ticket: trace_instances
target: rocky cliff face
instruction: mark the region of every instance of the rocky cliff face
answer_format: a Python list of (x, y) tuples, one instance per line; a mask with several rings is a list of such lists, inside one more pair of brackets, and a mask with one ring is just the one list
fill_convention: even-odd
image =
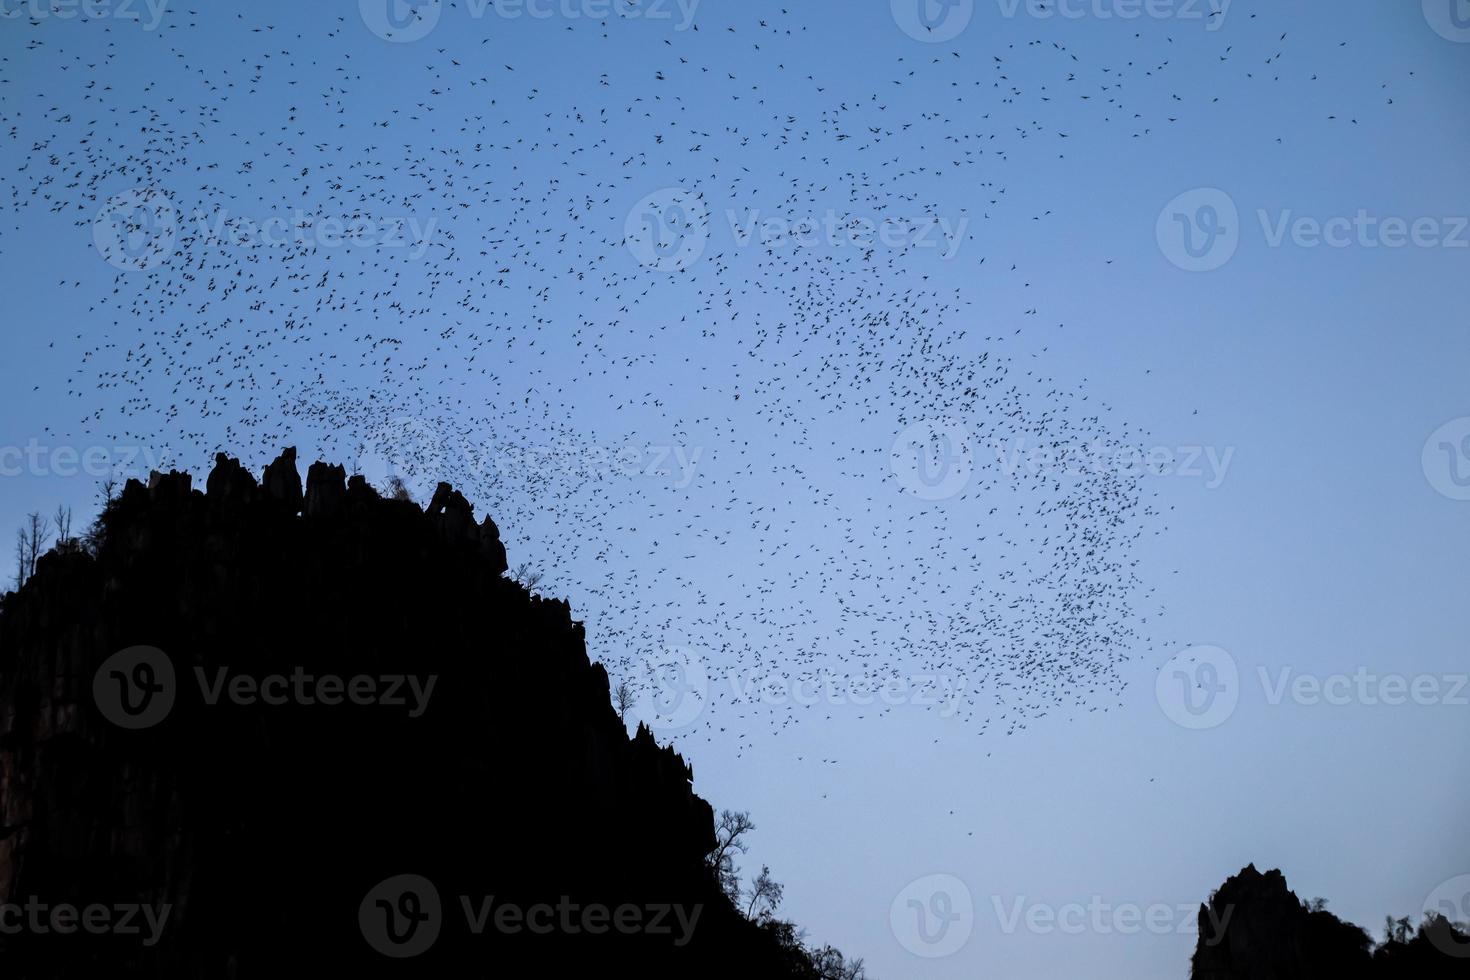
[(1226, 881), (1200, 910), (1198, 942), (1191, 975), (1194, 980), (1336, 980), (1371, 977), (1375, 980), (1428, 980), (1470, 977), (1470, 938), (1454, 932), (1443, 919), (1425, 923), (1412, 938), (1376, 946), (1362, 928), (1342, 921), (1325, 910), (1314, 910), (1303, 904), (1289, 888), (1279, 869), (1261, 873), (1252, 864)]
[(179, 472), (130, 483), (108, 509), (97, 553), (51, 554), (0, 611), (0, 909), (5, 976), (298, 977), (330, 969), (356, 976), (543, 974), (795, 976), (776, 944), (733, 912), (703, 864), (714, 843), (712, 808), (692, 792), (690, 767), (641, 728), (631, 739), (610, 706), (607, 674), (587, 657), (584, 631), (564, 602), (536, 598), (503, 576), (507, 561), (496, 525), (445, 484), (426, 508), (381, 496), (341, 468), (314, 463), (303, 487), (290, 450), (256, 478), (222, 455), (201, 493)]

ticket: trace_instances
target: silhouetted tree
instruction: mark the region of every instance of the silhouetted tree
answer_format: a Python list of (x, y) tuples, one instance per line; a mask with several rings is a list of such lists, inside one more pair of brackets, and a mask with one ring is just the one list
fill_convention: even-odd
[(860, 958), (847, 961), (839, 950), (828, 945), (808, 954), (819, 977), (823, 980), (864, 980), (867, 976), (863, 960)]
[(117, 497), (118, 482), (115, 476), (110, 476), (98, 484), (99, 511), (81, 541), (81, 548), (95, 557), (101, 544), (105, 530), (104, 519)]
[(613, 702), (620, 721), (625, 721), (626, 712), (631, 709), (634, 703), (634, 694), (626, 679), (621, 679), (613, 692)]
[(58, 505), (52, 519), (57, 531), (57, 539), (54, 547), (58, 552), (69, 553), (78, 551), (81, 547), (80, 541), (72, 535), (72, 509), (62, 505)]
[(22, 528), (17, 530), (15, 549), (15, 556), (17, 564), (14, 587), (17, 592), (24, 584), (26, 577), (26, 569), (27, 565), (26, 558), (26, 543), (25, 530)]
[(803, 965), (802, 975), (812, 977), (816, 980), (869, 980), (862, 958), (847, 960), (839, 950), (829, 944), (817, 949), (808, 949), (806, 945), (806, 932), (790, 922), (772, 917), (762, 921), (758, 924), (784, 950), (794, 959)]
[(542, 573), (531, 568), (529, 563), (521, 563), (513, 573), (513, 578), (529, 591), (533, 591), (542, 579)]
[(33, 512), (26, 516), (26, 521), (17, 534), (16, 554), (17, 562), (16, 585), (17, 591), (34, 573), (38, 559), (45, 549), (49, 531), (49, 520), (38, 512)]
[(406, 483), (400, 475), (392, 474), (386, 479), (383, 489), (383, 495), (389, 499), (414, 502), (413, 496)]
[(1407, 943), (1413, 932), (1411, 921), (1409, 917), (1404, 917), (1396, 919), (1392, 915), (1386, 916), (1384, 943)]
[(772, 917), (784, 894), (784, 887), (772, 878), (768, 866), (763, 865), (760, 874), (752, 881), (749, 901), (745, 913), (747, 918), (756, 921)]
[(739, 907), (741, 888), (738, 869), (734, 859), (735, 853), (745, 853), (748, 846), (744, 839), (745, 835), (754, 830), (755, 826), (747, 810), (738, 812), (726, 809), (721, 811), (716, 828), (717, 846), (706, 859), (720, 886), (732, 903)]

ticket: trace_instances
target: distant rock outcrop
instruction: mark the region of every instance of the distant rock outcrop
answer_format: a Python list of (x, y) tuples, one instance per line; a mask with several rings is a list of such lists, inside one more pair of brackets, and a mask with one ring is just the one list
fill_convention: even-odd
[(1443, 918), (1425, 922), (1417, 933), (1376, 946), (1366, 931), (1320, 908), (1308, 907), (1290, 890), (1280, 870), (1259, 872), (1252, 864), (1227, 880), (1200, 910), (1198, 942), (1191, 975), (1194, 980), (1432, 980), (1470, 977), (1470, 937), (1458, 934)]
[[(109, 928), (61, 930), (46, 912), (0, 938), (0, 972), (7, 978), (389, 976), (815, 976), (768, 935), (734, 911), (704, 862), (715, 843), (712, 808), (692, 791), (690, 767), (642, 727), (631, 739), (610, 705), (608, 674), (587, 657), (583, 628), (564, 602), (538, 598), (510, 580), (497, 526), (444, 484), (427, 507), (383, 498), (361, 478), (321, 462), (310, 466), (304, 491), (290, 449), (255, 478), (222, 453), (201, 494), (181, 472), (130, 482), (105, 511), (95, 553), (51, 554), (0, 610), (0, 904), (110, 910)], [(136, 934), (115, 927), (124, 907), (147, 908)]]

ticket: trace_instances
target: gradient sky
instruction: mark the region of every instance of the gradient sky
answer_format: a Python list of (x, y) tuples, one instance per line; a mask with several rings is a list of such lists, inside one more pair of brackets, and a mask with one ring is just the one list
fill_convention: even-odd
[[(1013, 140), (989, 187), (950, 177), (924, 189), (941, 217), (973, 219), (954, 258), (924, 257), (933, 287), (958, 290), (981, 322), (1020, 327), (1019, 310), (1039, 308), (1038, 324), (1008, 351), (1091, 396), (1147, 445), (1201, 458), (1202, 472), (1146, 477), (1168, 531), (1140, 542), (1141, 573), (1163, 611), (1122, 671), (1129, 685), (1112, 711), (1055, 713), (1008, 737), (910, 704), (883, 715), (851, 702), (822, 707), (774, 735), (767, 724), (715, 737), (695, 721), (664, 731), (694, 765), (697, 791), (715, 806), (751, 810), (758, 827), (745, 868), (768, 864), (787, 888), (782, 913), (889, 978), (1181, 978), (1187, 975), (1194, 907), (1245, 863), (1281, 868), (1300, 897), (1324, 896), (1335, 913), (1377, 931), (1384, 915), (1414, 915), (1441, 884), (1470, 872), (1470, 693), (1454, 679), (1470, 670), (1462, 621), (1470, 538), (1470, 416), (1470, 230), (1469, 32), (1450, 18), (1454, 3), (1360, 0), (1290, 5), (1235, 0), (1212, 22), (1181, 14), (1210, 4), (1161, 6), (1172, 15), (1123, 20), (1108, 0), (1063, 4), (1078, 16), (1043, 16), (1034, 5), (976, 0), (966, 29), (943, 44), (918, 41), (900, 29), (908, 8), (882, 0), (783, 1), (801, 32), (783, 53), (827, 87), (821, 96), (751, 62), (749, 82), (814, 115), (850, 89), (855, 101), (892, 77), (957, 51), (987, 82), (993, 55), (1029, 94), (1054, 81), (1054, 66), (1026, 45), (1063, 43), (1095, 64), (1161, 66), (1127, 90), (1137, 105), (1178, 118), (1143, 138), (1070, 105), (1006, 104), (999, 92), (978, 92), (973, 108), (1024, 126), (1041, 117), (1048, 136)], [(116, 49), (115, 72), (96, 79), (130, 99), (196, 98), (163, 51), (163, 39), (223, 62), (300, 46), (341, 27), (317, 64), (228, 103), (222, 132), (271, 129), (293, 104), (334, 143), (377, 139), (371, 121), (420, 101), (424, 63), (446, 56), (516, 62), (516, 92), (538, 88), (535, 105), (508, 99), (498, 111), (535, 137), (541, 112), (644, 95), (646, 66), (692, 38), (675, 3), (670, 18), (614, 21), (609, 44), (582, 0), (545, 19), (472, 14), (456, 5), (424, 40), (392, 44), (375, 35), (356, 8), (271, 1), (187, 13), (181, 2), (163, 8), (159, 29), (48, 16), (0, 22), (0, 164), (7, 207), (47, 169), (32, 148), (42, 110), (71, 107), (86, 79), (60, 56)], [(57, 447), (100, 448), (120, 460), (137, 441), (80, 421), (93, 400), (172, 400), (170, 389), (68, 393), (69, 381), (103, 368), (80, 357), (106, 339), (87, 311), (116, 275), (72, 219), (32, 206), (0, 230), (7, 314), (0, 365), (0, 448), (47, 447), (46, 465), (7, 466), (0, 478), (0, 527), (61, 501), (90, 516), (97, 480), (57, 474)], [(696, 429), (679, 444), (700, 452), (701, 479), (646, 478), (609, 518), (637, 542), (658, 538), (739, 470), (732, 446)], [(700, 344), (687, 323), (643, 370), (689, 416), (728, 411), (728, 390), (741, 385), (730, 344)], [(1383, 247), (1372, 228), (1340, 247), (1271, 239), (1281, 220), (1355, 218), (1425, 220), (1445, 244)], [(227, 441), (220, 419), (196, 426), (184, 412), (144, 447), (203, 478), (212, 446), (225, 444), (258, 471), (278, 447)], [(1342, 705), (1275, 693), (1284, 677), (1433, 678), (1437, 703), (1378, 704), (1356, 683)], [(597, 628), (599, 557), (560, 552), (544, 586), (588, 618), (589, 654), (614, 663), (627, 654)], [(654, 447), (672, 438), (659, 414), (631, 408), (614, 427), (607, 417), (613, 384), (577, 391), (562, 422), (595, 442), (632, 433)], [(723, 29), (780, 13), (780, 2), (705, 0), (692, 10), (701, 58), (738, 64), (750, 37)], [(769, 113), (712, 81), (660, 92), (683, 101), (695, 128), (759, 127)], [(1220, 649), (1225, 689), (1203, 716), (1191, 715), (1170, 685), (1171, 657), (1201, 644)], [(1200, 205), (1227, 200), (1237, 212), (1203, 270), (1191, 272), (1173, 214), (1208, 223)], [(684, 587), (661, 572), (671, 556), (634, 545), (626, 555), (629, 601), (656, 608)], [(924, 500), (886, 490), (891, 507), (939, 535), (962, 534), (979, 519), (960, 499)], [(764, 452), (859, 507), (868, 489), (842, 485), (843, 466), (773, 443)], [(512, 563), (543, 560), (558, 529), (549, 501), (539, 517), (503, 526)], [(886, 111), (894, 120), (949, 106), (949, 94), (923, 77), (892, 90)], [(434, 123), (409, 130), (431, 146), (484, 104), (462, 89), (434, 104)], [(616, 224), (640, 196), (680, 181), (676, 160), (662, 158), (629, 181)], [(885, 459), (903, 423), (889, 416), (839, 434)], [(304, 458), (339, 455), (345, 436), (300, 423), (289, 429)], [(679, 570), (716, 599), (738, 549)], [(914, 930), (908, 899), (961, 916), (931, 944)], [(1027, 910), (1107, 905), (1072, 928), (1027, 927)], [(337, 82), (344, 86), (345, 131), (301, 96)], [(499, 361), (503, 389), (547, 383), (544, 364), (525, 366)], [(669, 322), (678, 297), (659, 295), (628, 315), (632, 324)], [(573, 357), (570, 331), (549, 325), (534, 329), (543, 351)], [(1155, 930), (1129, 928), (1123, 906), (1166, 907)], [(841, 651), (829, 609), (814, 603), (809, 630)], [(198, 160), (234, 160), (232, 143), (216, 137), (193, 150)], [(717, 213), (708, 251), (736, 250), (729, 226)], [(295, 205), (285, 196), (239, 209), (263, 217)], [(571, 293), (550, 305), (572, 324), (585, 311)], [(760, 174), (786, 164), (753, 154), (733, 161)], [(616, 94), (588, 90), (600, 71), (621, 79)], [(340, 388), (373, 383), (344, 371)], [(1024, 280), (988, 271), (1015, 263)]]

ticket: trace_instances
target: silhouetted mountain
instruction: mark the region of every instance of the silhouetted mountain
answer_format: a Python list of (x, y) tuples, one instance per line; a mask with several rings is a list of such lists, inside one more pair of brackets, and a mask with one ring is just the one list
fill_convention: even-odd
[(1376, 980), (1429, 980), (1470, 977), (1470, 939), (1441, 918), (1427, 919), (1416, 933), (1405, 932), (1376, 946), (1365, 929), (1342, 921), (1319, 906), (1299, 901), (1278, 869), (1260, 873), (1252, 864), (1226, 881), (1200, 909), (1198, 941), (1191, 975), (1194, 980), (1341, 980), (1345, 978), (1372, 978)]
[[(221, 454), (202, 494), (179, 472), (130, 482), (101, 516), (93, 554), (79, 548), (47, 555), (21, 590), (5, 597), (0, 622), (0, 897), (25, 924), (0, 936), (6, 978), (348, 976), (817, 976), (809, 960), (734, 910), (705, 861), (715, 844), (712, 808), (692, 791), (690, 766), (641, 727), (631, 739), (610, 704), (607, 672), (587, 657), (583, 628), (564, 602), (539, 598), (504, 576), (507, 560), (496, 525), (443, 483), (427, 508), (386, 498), (339, 467), (312, 465), (304, 490), (290, 450), (256, 479)], [(141, 934), (118, 935), (124, 915)]]

